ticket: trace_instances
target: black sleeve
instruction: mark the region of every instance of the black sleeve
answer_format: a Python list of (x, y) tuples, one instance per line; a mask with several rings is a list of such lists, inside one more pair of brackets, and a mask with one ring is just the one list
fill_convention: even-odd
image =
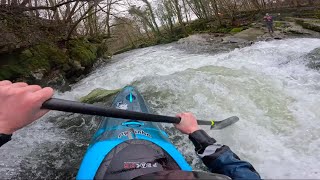
[(210, 137), (206, 132), (202, 130), (198, 130), (189, 135), (189, 139), (192, 141), (195, 146), (195, 149), (197, 153), (201, 158), (205, 165), (209, 168), (211, 172), (216, 173), (222, 174), (230, 177), (233, 179), (261, 179), (260, 176), (251, 164), (245, 161), (240, 160), (240, 159), (236, 154), (232, 152), (228, 146), (216, 144), (216, 140)]
[(12, 135), (2, 134), (0, 132), (0, 147), (6, 143), (11, 140)]

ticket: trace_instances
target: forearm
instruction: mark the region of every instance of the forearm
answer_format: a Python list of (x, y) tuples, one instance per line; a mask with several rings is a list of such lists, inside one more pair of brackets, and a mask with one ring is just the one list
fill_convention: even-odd
[(192, 141), (195, 146), (197, 154), (201, 157), (204, 163), (213, 173), (217, 173), (229, 176), (233, 179), (260, 179), (260, 177), (251, 164), (245, 161), (240, 160), (240, 159), (236, 154), (232, 152), (228, 146), (221, 145), (217, 144), (215, 140), (209, 136), (203, 130), (199, 130), (189, 135), (189, 139)]

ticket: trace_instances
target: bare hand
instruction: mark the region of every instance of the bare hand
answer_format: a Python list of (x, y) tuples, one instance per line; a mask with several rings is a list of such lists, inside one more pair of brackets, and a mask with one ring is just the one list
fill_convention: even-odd
[(197, 121), (195, 117), (192, 113), (180, 113), (182, 114), (178, 114), (175, 116), (181, 118), (181, 122), (178, 124), (173, 125), (180, 131), (185, 134), (189, 134), (188, 135), (200, 129), (198, 125)]
[(43, 103), (44, 102), (53, 96), (53, 89), (48, 87), (42, 88), (37, 85), (30, 85), (21, 82), (12, 84), (10, 81), (0, 81), (0, 133), (7, 134), (11, 134), (17, 130), (20, 129), (38, 119), (48, 112), (47, 110), (40, 109)]

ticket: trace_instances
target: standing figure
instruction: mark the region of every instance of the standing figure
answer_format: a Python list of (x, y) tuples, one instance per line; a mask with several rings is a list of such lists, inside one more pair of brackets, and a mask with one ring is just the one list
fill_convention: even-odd
[(273, 26), (273, 17), (267, 13), (266, 12), (266, 16), (263, 17), (265, 18), (263, 18), (266, 23), (266, 25), (270, 34), (274, 33)]

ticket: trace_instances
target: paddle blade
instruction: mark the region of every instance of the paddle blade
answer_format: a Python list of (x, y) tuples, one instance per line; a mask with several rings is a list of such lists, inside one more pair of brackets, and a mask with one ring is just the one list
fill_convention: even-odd
[(236, 116), (232, 116), (232, 117), (225, 119), (221, 121), (215, 121), (213, 125), (211, 125), (211, 129), (217, 130), (218, 129), (222, 129), (227, 127), (237, 122), (238, 120), (239, 122), (239, 118)]

